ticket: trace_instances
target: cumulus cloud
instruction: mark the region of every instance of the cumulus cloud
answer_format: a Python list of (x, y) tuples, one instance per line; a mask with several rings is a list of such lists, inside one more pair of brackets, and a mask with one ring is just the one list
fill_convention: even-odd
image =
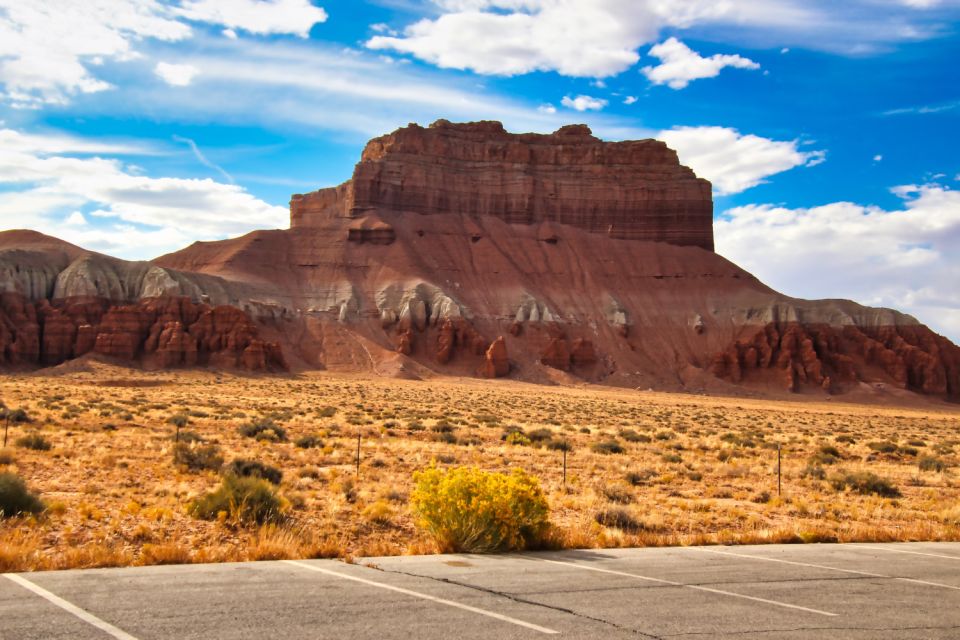
[(760, 65), (752, 60), (736, 55), (717, 54), (709, 57), (703, 57), (676, 38), (672, 37), (652, 47), (649, 52), (650, 56), (660, 59), (661, 63), (655, 66), (646, 66), (641, 70), (652, 83), (659, 85), (666, 84), (674, 90), (685, 88), (692, 80), (715, 77), (726, 67), (746, 69), (759, 69)]
[(73, 94), (98, 92), (110, 88), (109, 83), (95, 77), (88, 67), (105, 59), (126, 60), (136, 56), (132, 42), (145, 37), (168, 41), (182, 40), (190, 35), (190, 27), (168, 17), (163, 6), (152, 0), (90, 0), (80, 3), (70, 0), (50, 0), (42, 2), (25, 2), (21, 0), (0, 0), (0, 82), (5, 90), (3, 97), (16, 107), (28, 107), (66, 103)]
[[(620, 73), (639, 61), (638, 47), (657, 41), (662, 30), (718, 26), (724, 28), (730, 42), (749, 43), (764, 47), (794, 44), (824, 50), (862, 53), (880, 49), (888, 43), (928, 38), (943, 31), (935, 16), (925, 20), (915, 9), (894, 5), (878, 6), (877, 0), (851, 0), (842, 4), (825, 0), (724, 0), (590, 0), (432, 0), (440, 14), (411, 23), (399, 34), (378, 34), (368, 40), (365, 46), (380, 50), (388, 49), (411, 55), (444, 68), (467, 69), (483, 74), (514, 75), (538, 71), (555, 71), (566, 76), (602, 78)], [(917, 4), (930, 4), (935, 0), (903, 0)]]
[(186, 0), (174, 13), (187, 19), (195, 21), (221, 25), (236, 36), (235, 30), (242, 30), (252, 34), (262, 35), (277, 34), (292, 34), (305, 39), (314, 24), (325, 22), (328, 16), (324, 9), (313, 5), (309, 0)]
[[(93, 149), (109, 152), (110, 147), (64, 136), (37, 136), (8, 129), (0, 129), (0, 221), (3, 227), (30, 227), (97, 250), (113, 252), (121, 256), (139, 258), (176, 249), (195, 239), (219, 239), (256, 229), (285, 226), (288, 213), (284, 207), (271, 205), (255, 197), (239, 186), (210, 180), (144, 176), (117, 158), (78, 155)], [(134, 151), (126, 145), (117, 145), (118, 151)], [(51, 141), (60, 139), (64, 143), (58, 150)]]
[[(178, 6), (155, 0), (48, 0), (40, 1), (0, 0), (0, 98), (18, 108), (37, 108), (50, 104), (65, 105), (75, 95), (96, 93), (113, 87), (94, 71), (109, 62), (130, 61), (141, 56), (136, 47), (137, 43), (148, 39), (166, 42), (182, 41), (194, 34), (186, 20), (225, 26), (225, 34), (241, 29), (254, 34), (288, 34), (306, 37), (312, 24), (326, 20), (326, 13), (306, 0), (189, 0)], [(172, 84), (188, 84), (186, 70), (158, 66), (156, 72)]]
[(681, 162), (694, 170), (697, 175), (711, 181), (716, 193), (722, 195), (738, 193), (764, 182), (767, 177), (800, 166), (815, 166), (825, 159), (824, 151), (801, 151), (798, 147), (798, 141), (778, 141), (750, 134), (742, 134), (735, 129), (715, 126), (679, 127), (659, 132), (656, 137), (678, 152)]
[(608, 104), (608, 100), (593, 97), (586, 95), (579, 95), (574, 98), (566, 96), (561, 100), (561, 105), (581, 112), (591, 110), (602, 110)]
[(189, 64), (175, 64), (163, 62), (159, 62), (154, 69), (155, 74), (168, 84), (172, 86), (186, 86), (190, 85), (194, 77), (199, 73), (199, 69)]
[(960, 343), (960, 293), (955, 286), (960, 277), (960, 192), (937, 184), (899, 186), (892, 191), (903, 199), (903, 206), (893, 210), (841, 201), (810, 208), (789, 209), (768, 204), (742, 206), (725, 211), (715, 223), (716, 250), (756, 275), (773, 287), (792, 296), (811, 298), (837, 297), (851, 298), (864, 304), (893, 307), (908, 313)]

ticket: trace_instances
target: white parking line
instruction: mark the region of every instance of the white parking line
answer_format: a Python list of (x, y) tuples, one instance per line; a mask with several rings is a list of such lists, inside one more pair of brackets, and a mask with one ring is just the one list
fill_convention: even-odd
[(700, 547), (685, 547), (694, 550), (721, 555), (750, 559), (814, 568), (884, 579), (888, 579), (925, 585), (953, 590), (960, 590), (958, 586), (922, 580), (876, 573), (801, 562), (737, 553), (727, 552)]
[(916, 555), (940, 558), (955, 560), (960, 561), (960, 557), (948, 555), (922, 552), (874, 545), (847, 544), (842, 545), (846, 547), (853, 547), (872, 550), (880, 550), (890, 552)]
[(579, 569), (634, 578), (641, 580), (701, 591), (763, 603), (786, 608), (793, 609), (826, 616), (837, 616), (838, 614), (787, 603), (732, 592), (698, 585), (694, 585), (650, 577), (632, 573), (579, 564), (571, 562), (554, 560), (530, 556), (523, 556), (529, 559), (554, 564), (573, 567)]
[(42, 588), (20, 575), (14, 574), (3, 574), (6, 578), (52, 603), (87, 623), (103, 631), (117, 640), (137, 640), (135, 637), (93, 615), (47, 590)]
[(354, 576), (298, 561), (286, 560), (282, 562), (305, 569), (383, 589), (389, 590), (411, 596), (461, 609), (537, 631), (546, 634), (558, 634), (558, 631), (497, 613), (468, 605), (399, 587)]

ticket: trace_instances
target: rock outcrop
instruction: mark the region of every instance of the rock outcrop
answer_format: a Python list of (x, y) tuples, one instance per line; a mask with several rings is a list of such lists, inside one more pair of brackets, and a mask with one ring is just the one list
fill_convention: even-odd
[(234, 307), (196, 304), (183, 297), (145, 298), (133, 304), (116, 304), (101, 298), (75, 298), (62, 300), (31, 302), (19, 294), (9, 293), (0, 296), (0, 365), (55, 365), (91, 352), (124, 361), (141, 363), (149, 368), (164, 368), (203, 365), (259, 371), (275, 371), (287, 369), (279, 344), (261, 340), (258, 328), (247, 314)]
[[(584, 125), (568, 125), (549, 135), (507, 133), (499, 122), (456, 124), (441, 120), (426, 128), (414, 124), (368, 142), (350, 182), (337, 187), (294, 196), (291, 201), (291, 228), (324, 226), (330, 218), (345, 217), (362, 219), (375, 214), (382, 226), (394, 214), (448, 215), (455, 212), (467, 216), (494, 216), (512, 224), (559, 223), (618, 238), (658, 241), (713, 249), (711, 186), (707, 181), (696, 177), (691, 170), (679, 164), (676, 153), (660, 141), (602, 142)], [(350, 238), (375, 237), (374, 223), (350, 226)], [(560, 235), (545, 229), (538, 239), (555, 245)], [(390, 232), (383, 228), (381, 242), (392, 241)]]

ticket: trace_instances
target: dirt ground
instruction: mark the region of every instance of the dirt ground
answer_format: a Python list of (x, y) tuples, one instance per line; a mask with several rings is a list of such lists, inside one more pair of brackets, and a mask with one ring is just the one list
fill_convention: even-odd
[[(148, 373), (94, 362), (53, 375), (7, 375), (0, 377), (0, 399), (11, 409), (23, 409), (30, 421), (10, 423), (9, 444), (0, 454), (0, 472), (16, 472), (47, 506), (43, 514), (0, 521), (0, 571), (303, 557), (356, 557), (436, 551), (433, 542), (417, 529), (407, 502), (416, 469), (470, 465), (497, 472), (519, 467), (539, 477), (550, 504), (554, 546), (569, 548), (724, 543), (898, 540), (960, 540), (959, 409), (934, 401), (927, 407), (896, 408), (826, 402), (788, 402), (657, 393), (595, 387), (555, 387), (471, 379), (393, 380), (318, 372), (290, 377), (248, 377), (205, 371)], [(221, 475), (214, 469), (192, 471), (173, 462), (175, 422), (193, 449), (213, 445), (227, 463), (237, 458), (259, 461), (282, 471), (283, 522), (259, 527), (222, 518), (206, 521), (189, 514), (192, 501), (220, 484)], [(285, 432), (282, 439), (256, 439), (240, 435), (241, 426), (268, 417)], [(31, 449), (16, 442), (39, 435), (51, 448)], [(778, 446), (782, 457), (781, 490), (778, 494)], [(355, 469), (359, 434), (361, 467)]]

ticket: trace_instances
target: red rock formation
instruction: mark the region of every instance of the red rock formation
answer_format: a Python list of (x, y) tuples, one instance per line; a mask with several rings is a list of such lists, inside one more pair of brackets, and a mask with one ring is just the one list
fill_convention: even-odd
[(483, 377), (490, 378), (494, 378), (506, 376), (510, 371), (510, 367), (505, 340), (503, 336), (499, 336), (489, 347), (485, 352), (484, 361), (478, 373)]
[(540, 362), (547, 366), (564, 371), (569, 371), (571, 364), (571, 356), (569, 346), (565, 336), (562, 335), (551, 338), (541, 355)]
[(783, 387), (791, 391), (814, 385), (826, 390), (840, 390), (861, 380), (876, 379), (865, 369), (879, 369), (891, 383), (906, 389), (960, 400), (960, 348), (921, 325), (862, 327), (851, 325), (836, 327), (824, 324), (769, 324), (747, 338), (739, 340), (715, 356), (710, 370), (716, 375), (736, 383), (764, 378), (771, 374), (780, 379)]
[[(585, 125), (569, 125), (550, 135), (507, 133), (498, 121), (455, 124), (440, 119), (427, 129), (414, 124), (369, 142), (350, 182), (335, 188), (294, 196), (291, 201), (291, 228), (323, 226), (332, 218), (405, 213), (440, 215), (455, 213), (470, 216), (493, 216), (514, 224), (532, 224), (551, 221), (621, 238), (662, 241), (713, 249), (711, 185), (680, 164), (675, 153), (660, 141), (648, 140), (609, 143), (596, 139)], [(359, 226), (349, 232), (359, 242), (366, 232), (373, 238), (373, 227)], [(558, 234), (549, 232), (542, 241), (557, 244)]]
[(132, 304), (113, 304), (106, 300), (83, 299), (79, 300), (27, 302), (19, 294), (5, 294), (0, 299), (0, 364), (17, 365), (55, 365), (91, 351), (125, 361), (141, 362), (156, 367), (193, 366), (197, 364), (217, 364), (242, 367), (252, 371), (286, 369), (286, 364), (279, 346), (259, 339), (257, 328), (246, 314), (234, 307), (198, 305), (185, 298), (151, 298)]

